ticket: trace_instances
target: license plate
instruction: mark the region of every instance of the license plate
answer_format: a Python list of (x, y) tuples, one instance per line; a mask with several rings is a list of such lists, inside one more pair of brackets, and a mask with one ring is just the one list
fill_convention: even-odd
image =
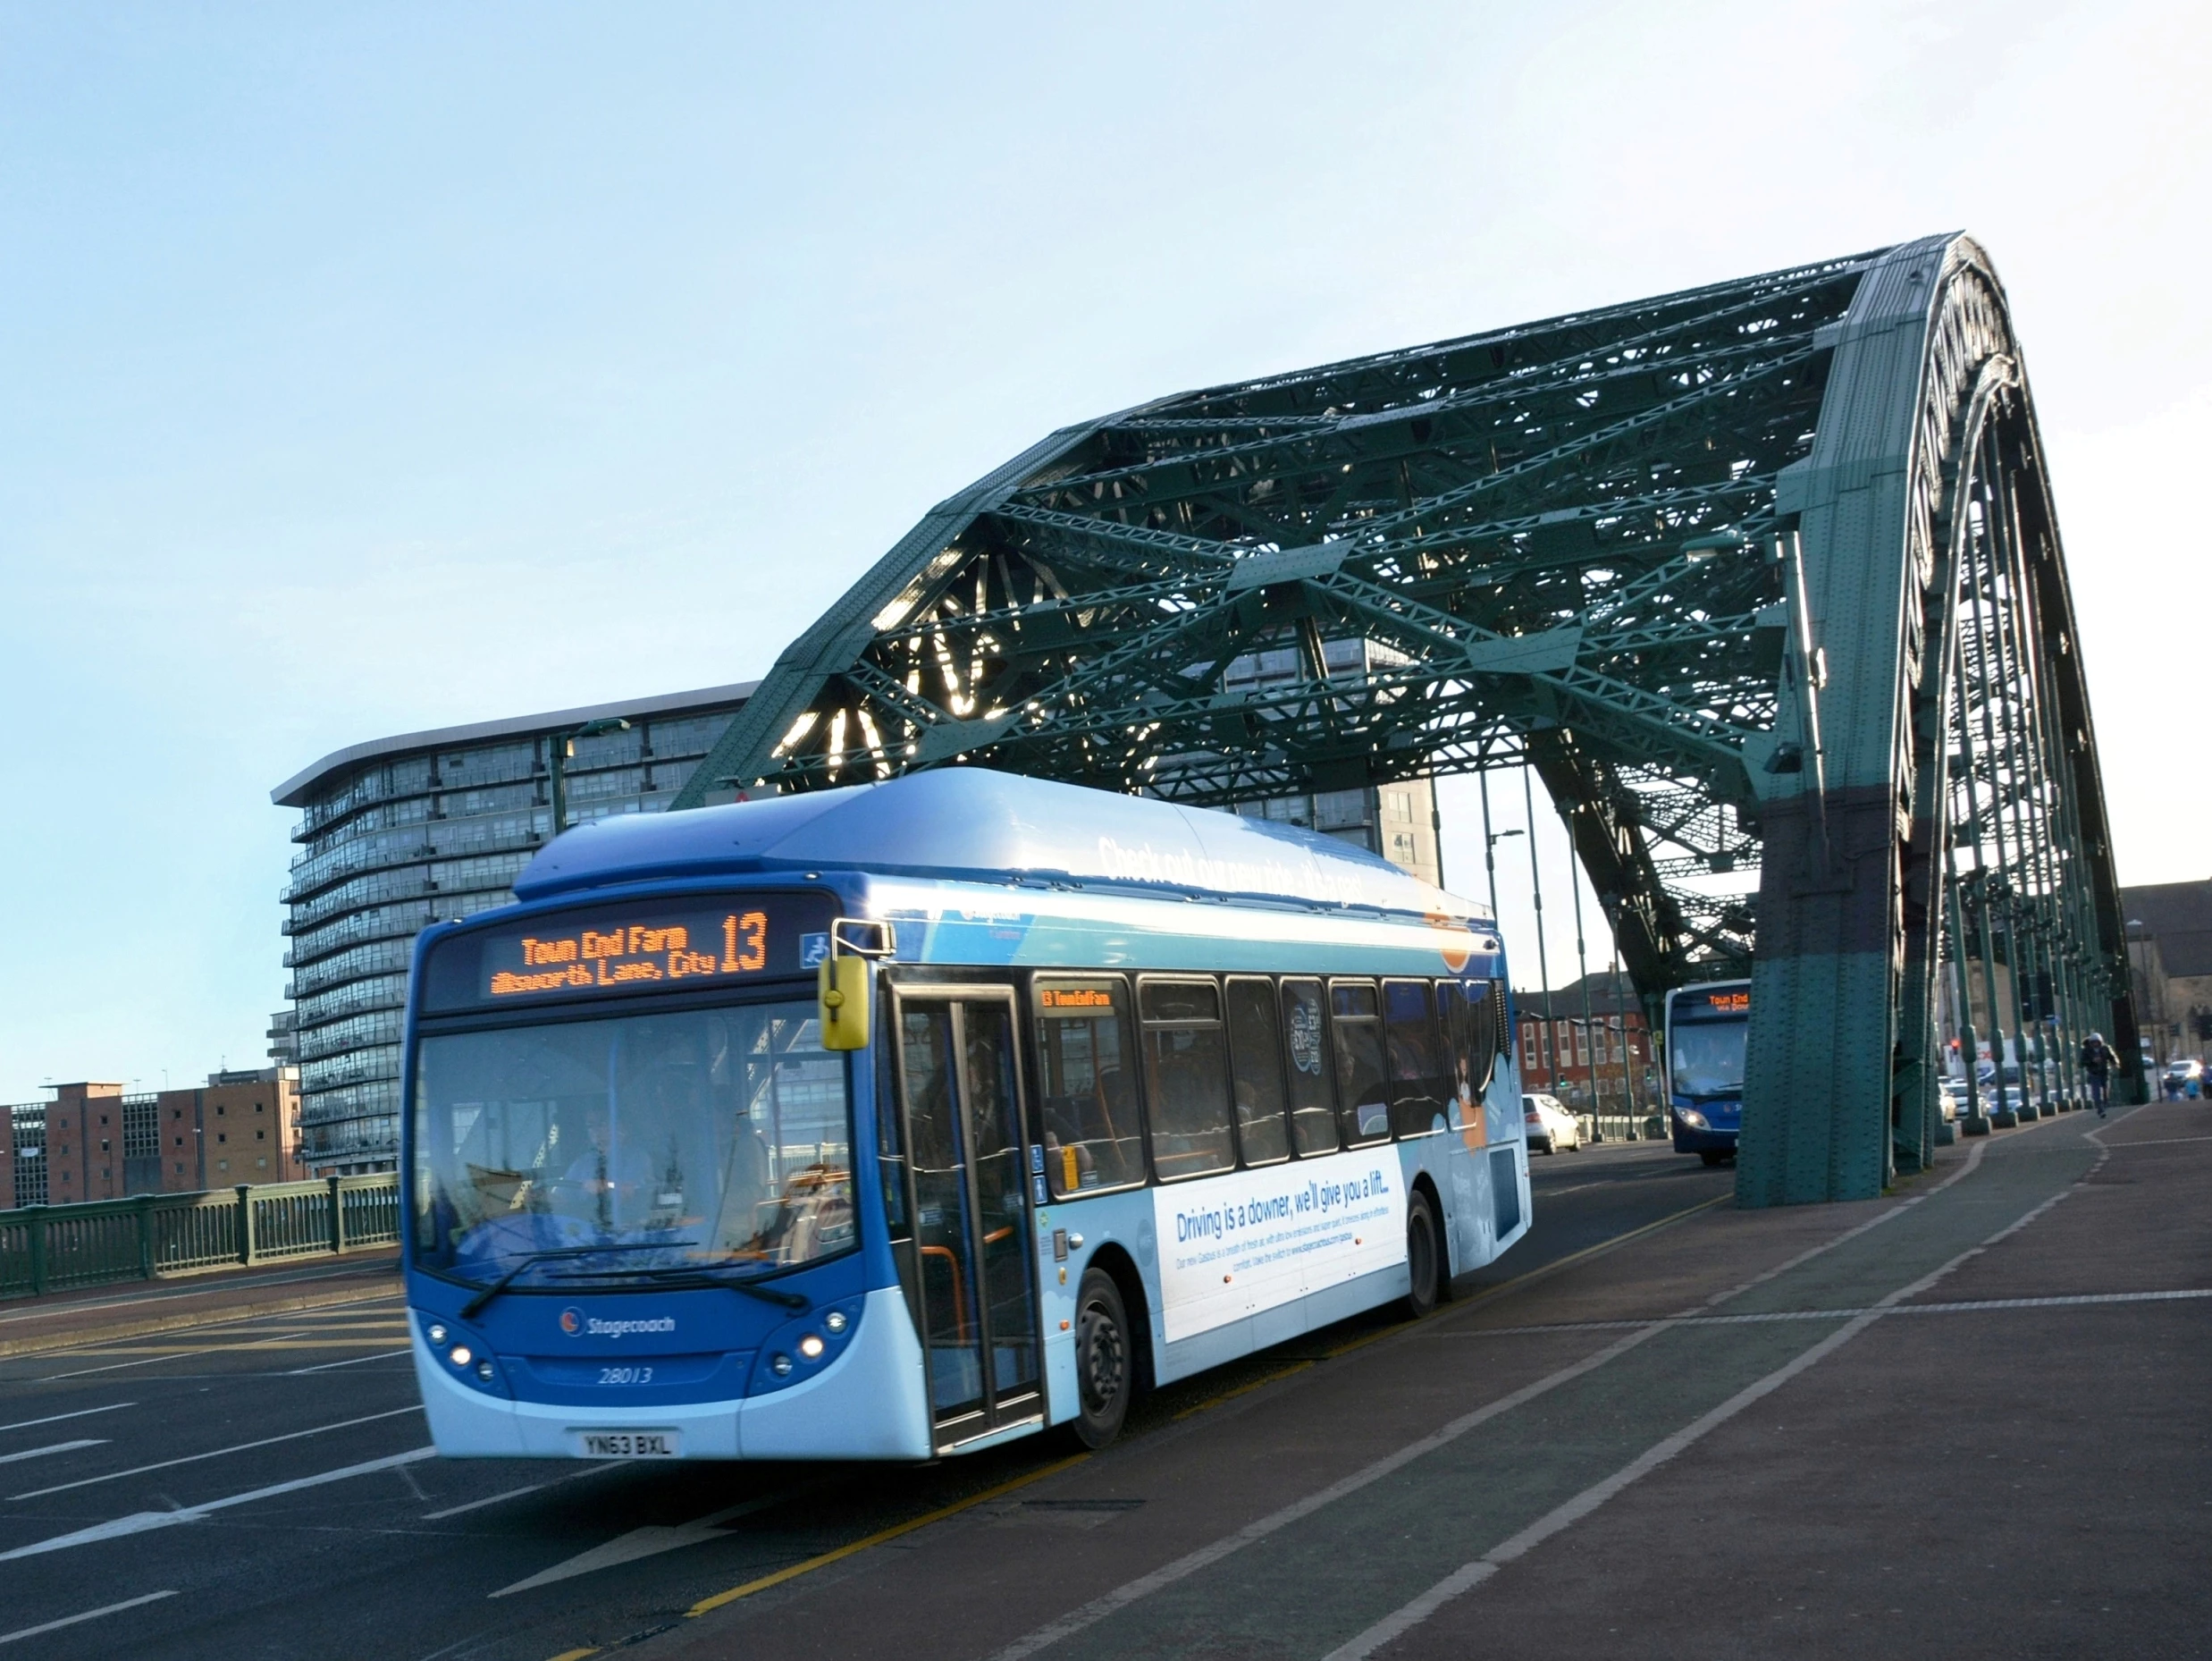
[(599, 1459), (644, 1459), (680, 1457), (680, 1436), (674, 1430), (645, 1431), (576, 1431), (578, 1453), (586, 1457)]

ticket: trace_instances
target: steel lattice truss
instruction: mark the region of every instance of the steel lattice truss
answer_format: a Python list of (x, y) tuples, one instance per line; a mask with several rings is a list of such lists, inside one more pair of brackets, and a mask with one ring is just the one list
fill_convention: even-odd
[[(1926, 1117), (1936, 965), (1945, 961), (1949, 891), (2027, 963), (2040, 927), (2040, 974), (2075, 961), (2082, 997), (2102, 996), (2114, 912), (2082, 885), (2110, 865), (2078, 665), (2045, 662), (2072, 624), (2023, 386), (2015, 372), (2001, 293), (1974, 245), (1956, 237), (1176, 397), (1057, 433), (930, 514), (781, 658), (676, 805), (726, 784), (804, 791), (959, 762), (1216, 805), (1502, 764), (1534, 764), (1562, 814), (1641, 991), (1760, 964), (1768, 997), (1814, 997), (1772, 982), (1773, 964), (1828, 951), (1873, 965), (1833, 999), (1879, 1004), (1860, 1069), (1832, 1088), (1866, 1097), (1894, 1131)], [(1888, 1131), (1829, 1150), (1826, 1188), (1860, 1190), (1891, 1167)], [(1803, 1046), (1772, 1086), (1800, 1092), (1816, 1046)]]
[[(1815, 332), (1843, 315), (1867, 261), (1862, 257), (1173, 399), (1072, 433), (951, 523), (927, 556), (871, 586), (866, 638), (833, 613), (831, 662), (763, 692), (702, 775), (807, 789), (971, 756), (1014, 771), (1215, 805), (1531, 758), (1559, 800), (1585, 805), (1577, 839), (1618, 849), (1594, 874), (1609, 906), (1634, 914), (1632, 969), (1651, 987), (1747, 964), (1758, 851), (1745, 755), (1775, 725), (1781, 578), (1770, 555), (1777, 473), (1808, 451), (1823, 389)], [(1233, 692), (1224, 682), (1236, 661), (1266, 653), (1295, 669)], [(1325, 643), (1350, 637), (1375, 643), (1367, 669), (1329, 673)]]

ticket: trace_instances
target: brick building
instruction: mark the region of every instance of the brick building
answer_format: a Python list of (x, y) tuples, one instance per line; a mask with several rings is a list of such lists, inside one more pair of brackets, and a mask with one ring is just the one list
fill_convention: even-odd
[(2129, 940), (2128, 956), (2139, 1022), (2154, 1061), (2212, 1055), (2212, 880), (2123, 889), (2122, 900)]
[(1627, 1084), (1636, 1110), (1647, 1112), (1657, 1099), (1657, 1074), (1644, 1012), (1624, 974), (1620, 980), (1621, 998), (1616, 999), (1611, 973), (1600, 971), (1586, 977), (1588, 1020), (1585, 1024), (1585, 982), (1577, 982), (1545, 996), (1535, 990), (1515, 991), (1519, 1064), (1524, 1089), (1554, 1094), (1573, 1109), (1619, 1113), (1623, 1091), (1623, 1046), (1627, 1051)]
[(35, 1203), (65, 1204), (147, 1193), (184, 1192), (305, 1179), (297, 1073), (289, 1067), (211, 1074), (206, 1085), (132, 1094), (117, 1082), (83, 1081), (55, 1086), (55, 1100), (6, 1107), (5, 1158), (0, 1158), (0, 1208)]

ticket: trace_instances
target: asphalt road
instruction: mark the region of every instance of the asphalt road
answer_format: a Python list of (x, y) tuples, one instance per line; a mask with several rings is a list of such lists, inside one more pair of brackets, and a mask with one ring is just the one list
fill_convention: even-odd
[[(927, 1657), (1466, 1655), (1499, 1620), (1517, 1621), (1515, 1647), (1563, 1654), (1628, 1651), (1687, 1652), (1696, 1618), (1720, 1623), (1700, 1654), (1819, 1645), (1857, 1548), (1911, 1562), (1868, 1485), (1869, 1456), (1926, 1505), (1981, 1504), (1998, 1539), (2019, 1533), (2022, 1492), (2072, 1529), (2121, 1527), (2113, 1469), (2139, 1467), (2160, 1530), (2121, 1577), (2146, 1586), (2212, 1560), (2205, 1494), (2206, 1304), (2141, 1294), (2212, 1286), (2203, 1235), (2173, 1220), (2212, 1196), (2212, 1112), (2189, 1106), (2171, 1130), (2139, 1117), (2112, 1130), (2144, 1145), (2107, 1156), (2079, 1115), (1974, 1145), (1895, 1201), (1748, 1214), (1725, 1205), (1732, 1176), (1638, 1143), (1537, 1160), (1533, 1235), (1426, 1322), (1353, 1321), (1147, 1399), (1117, 1447), (1088, 1460), (1043, 1440), (930, 1468), (650, 1466), (441, 1462), (426, 1447), (397, 1296), (0, 1362), (0, 1648), (11, 1656), (554, 1657), (634, 1644), (640, 1655), (862, 1656)], [(2055, 1411), (2034, 1368), (2037, 1324), (2065, 1328), (2162, 1406), (2115, 1442), (2086, 1429), (2020, 1488), (2006, 1457)], [(2053, 1201), (2101, 1188), (2112, 1216), (2170, 1233), (2157, 1260), (2107, 1273), (2038, 1244), (2090, 1209)], [(1962, 1582), (1884, 1608), (1967, 1594), (1998, 1654), (2038, 1653), (2004, 1623), (2018, 1598), (1982, 1586), (1946, 1550)], [(1803, 1440), (1769, 1421), (1812, 1368), (1855, 1380)], [(1999, 1449), (1938, 1477), (1946, 1451), (1904, 1446), (1927, 1405)], [(1773, 1626), (1724, 1561), (1779, 1554), (1790, 1619)], [(2094, 1301), (1981, 1314), (2014, 1287), (2063, 1284)], [(1954, 1297), (1973, 1277), (1975, 1311), (1905, 1320), (1893, 1305)], [(1948, 1376), (1963, 1333), (1996, 1347), (1969, 1380)], [(1565, 1647), (1546, 1637), (1568, 1609), (1602, 1623)], [(1799, 1539), (1787, 1519), (1809, 1491), (1833, 1504)], [(1619, 1473), (1685, 1434), (1697, 1454)], [(1900, 1620), (1868, 1615), (1866, 1637), (1897, 1651)], [(1736, 1465), (1705, 1459), (1704, 1437), (1743, 1443)], [(1690, 1476), (1689, 1512), (1651, 1506)], [(2186, 1202), (2140, 1185), (2160, 1172)], [(1989, 1551), (2018, 1578), (2013, 1543)]]

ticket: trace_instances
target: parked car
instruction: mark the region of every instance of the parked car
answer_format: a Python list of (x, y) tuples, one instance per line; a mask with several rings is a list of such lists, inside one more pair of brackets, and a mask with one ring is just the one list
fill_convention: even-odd
[(1940, 1080), (1939, 1108), (1941, 1118), (1947, 1123), (1955, 1121), (1965, 1115), (1967, 1109), (1966, 1085), (1964, 1079), (1947, 1077)]
[(1547, 1093), (1535, 1093), (1523, 1095), (1526, 1136), (1529, 1148), (1554, 1153), (1565, 1150), (1578, 1150), (1582, 1143), (1579, 1120), (1555, 1097)]

